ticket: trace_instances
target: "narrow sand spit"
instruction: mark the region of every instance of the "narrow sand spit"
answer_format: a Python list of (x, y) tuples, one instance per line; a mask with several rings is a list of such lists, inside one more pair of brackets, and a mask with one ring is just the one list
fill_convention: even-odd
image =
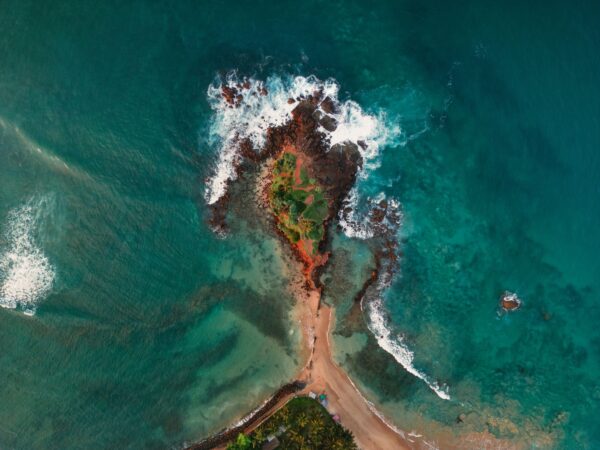
[(299, 378), (308, 384), (302, 393), (307, 395), (309, 391), (317, 392), (326, 392), (328, 400), (328, 411), (340, 415), (342, 425), (352, 432), (359, 447), (366, 450), (397, 449), (411, 449), (410, 444), (372, 411), (369, 405), (345, 373), (333, 360), (329, 334), (333, 316), (333, 308), (322, 304), (319, 308), (319, 292), (315, 290), (310, 292), (307, 299), (299, 300), (301, 312), (300, 319), (304, 334), (304, 338), (311, 350), (311, 354), (307, 365), (301, 372)]
[[(298, 287), (298, 305), (296, 312), (303, 334), (303, 346), (308, 362), (296, 378), (307, 383), (305, 388), (296, 395), (306, 395), (310, 392), (326, 393), (328, 401), (328, 409), (330, 413), (339, 415), (341, 424), (352, 432), (359, 448), (366, 450), (387, 450), (420, 448), (419, 444), (411, 444), (373, 412), (367, 402), (341, 368), (337, 366), (333, 360), (330, 344), (329, 334), (333, 316), (333, 309), (320, 303), (320, 294), (316, 289), (308, 292), (302, 287)], [(244, 430), (247, 434), (255, 429), (289, 401), (292, 394), (281, 400), (258, 420)], [(225, 450), (225, 445), (217, 448)]]

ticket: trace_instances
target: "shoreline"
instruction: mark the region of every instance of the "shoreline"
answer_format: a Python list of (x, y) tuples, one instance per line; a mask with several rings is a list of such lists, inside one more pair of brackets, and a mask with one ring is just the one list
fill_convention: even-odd
[[(292, 382), (286, 384), (251, 412), (243, 417), (235, 424), (199, 442), (186, 447), (191, 450), (218, 449), (225, 449), (227, 443), (234, 439), (238, 433), (249, 433), (274, 414), (295, 396), (307, 396), (311, 392), (326, 392), (329, 404), (327, 409), (330, 413), (339, 415), (341, 424), (352, 432), (355, 441), (359, 448), (366, 450), (432, 448), (420, 446), (417, 442), (408, 441), (406, 433), (387, 421), (382, 413), (361, 392), (345, 371), (334, 362), (330, 335), (335, 319), (334, 308), (321, 302), (321, 293), (316, 289), (308, 289), (301, 280), (302, 272), (293, 277), (290, 288), (297, 302), (293, 312), (302, 332), (302, 340), (300, 352), (305, 362)], [(292, 385), (298, 386), (293, 390), (285, 390)], [(292, 267), (290, 272), (296, 268)]]
[(307, 395), (311, 392), (325, 392), (328, 397), (329, 404), (327, 409), (330, 413), (339, 415), (341, 424), (353, 433), (355, 441), (361, 449), (410, 449), (414, 447), (395, 429), (382, 419), (382, 415), (364, 396), (343, 369), (337, 365), (333, 359), (333, 349), (331, 343), (330, 334), (333, 322), (335, 318), (334, 309), (328, 305), (322, 304), (319, 308), (320, 298), (320, 293), (314, 290), (308, 292), (305, 299), (298, 298), (299, 306), (304, 310), (301, 322), (304, 336), (305, 348), (310, 349), (310, 356), (305, 366), (300, 372), (297, 378), (307, 383), (305, 388), (298, 393)]

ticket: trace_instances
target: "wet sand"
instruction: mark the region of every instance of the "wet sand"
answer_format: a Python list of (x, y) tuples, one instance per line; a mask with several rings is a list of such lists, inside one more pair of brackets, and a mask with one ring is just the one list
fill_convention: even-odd
[(298, 300), (298, 306), (300, 314), (299, 320), (304, 334), (304, 340), (310, 353), (307, 365), (301, 372), (298, 378), (308, 384), (302, 393), (307, 394), (311, 391), (318, 393), (325, 392), (328, 400), (328, 410), (333, 414), (339, 414), (341, 424), (352, 432), (359, 447), (366, 450), (395, 449), (407, 449), (414, 448), (398, 433), (377, 416), (346, 374), (333, 360), (329, 334), (333, 318), (333, 308), (322, 304), (319, 309), (319, 292), (315, 290), (310, 292), (303, 298)]

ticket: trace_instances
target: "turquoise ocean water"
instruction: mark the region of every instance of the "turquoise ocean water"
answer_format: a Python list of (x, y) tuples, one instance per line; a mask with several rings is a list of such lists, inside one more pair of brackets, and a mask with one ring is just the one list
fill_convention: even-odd
[[(600, 331), (600, 122), (600, 9), (596, 2), (356, 2), (90, 2), (33, 2), (0, 1), (0, 301), (0, 432), (0, 448), (175, 448), (233, 422), (293, 375), (300, 364), (282, 256), (276, 239), (245, 220), (233, 218), (230, 237), (220, 240), (206, 225), (205, 179), (214, 169), (218, 148), (206, 138), (213, 118), (206, 91), (217, 75), (232, 70), (259, 78), (300, 74), (338, 80), (341, 99), (353, 98), (367, 111), (385, 111), (387, 124), (401, 128), (401, 135), (379, 150), (379, 164), (358, 187), (362, 197), (383, 195), (400, 201), (403, 217), (400, 271), (382, 298), (393, 337), (414, 353), (413, 367), (447, 390), (451, 400), (443, 400), (380, 347), (368, 329), (351, 329), (344, 313), (370, 259), (365, 243), (337, 233), (334, 242), (340, 256), (332, 261), (329, 300), (340, 307), (335, 339), (338, 359), (389, 418), (410, 430), (487, 431), (530, 447), (593, 448), (600, 447)], [(510, 315), (498, 314), (498, 298), (505, 289), (517, 292), (524, 306)]]

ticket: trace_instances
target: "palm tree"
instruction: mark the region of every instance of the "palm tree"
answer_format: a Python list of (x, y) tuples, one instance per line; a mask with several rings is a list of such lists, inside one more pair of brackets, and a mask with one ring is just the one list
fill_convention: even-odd
[(312, 416), (308, 424), (309, 430), (309, 434), (308, 434), (310, 442), (314, 445), (315, 448), (323, 448), (323, 440), (325, 428), (325, 424), (323, 420), (323, 416)]
[(261, 444), (266, 440), (264, 431), (263, 433), (262, 427), (259, 427), (258, 429), (254, 431), (253, 436), (253, 443), (255, 448), (260, 448)]
[(277, 418), (277, 422), (279, 422), (285, 425), (286, 426), (288, 426), (290, 421), (290, 413), (289, 409), (286, 405), (276, 413), (275, 417)]
[(288, 436), (291, 446), (291, 448), (301, 448), (301, 446), (305, 444), (305, 440), (303, 435), (295, 429), (290, 429), (287, 433), (287, 438)]
[(248, 450), (251, 448), (252, 444), (252, 440), (248, 436), (243, 433), (239, 433), (235, 442), (230, 444), (227, 446), (227, 450)]
[(296, 421), (296, 422), (299, 428), (301, 429), (305, 428), (309, 421), (307, 414), (304, 412), (302, 412), (297, 416)]

